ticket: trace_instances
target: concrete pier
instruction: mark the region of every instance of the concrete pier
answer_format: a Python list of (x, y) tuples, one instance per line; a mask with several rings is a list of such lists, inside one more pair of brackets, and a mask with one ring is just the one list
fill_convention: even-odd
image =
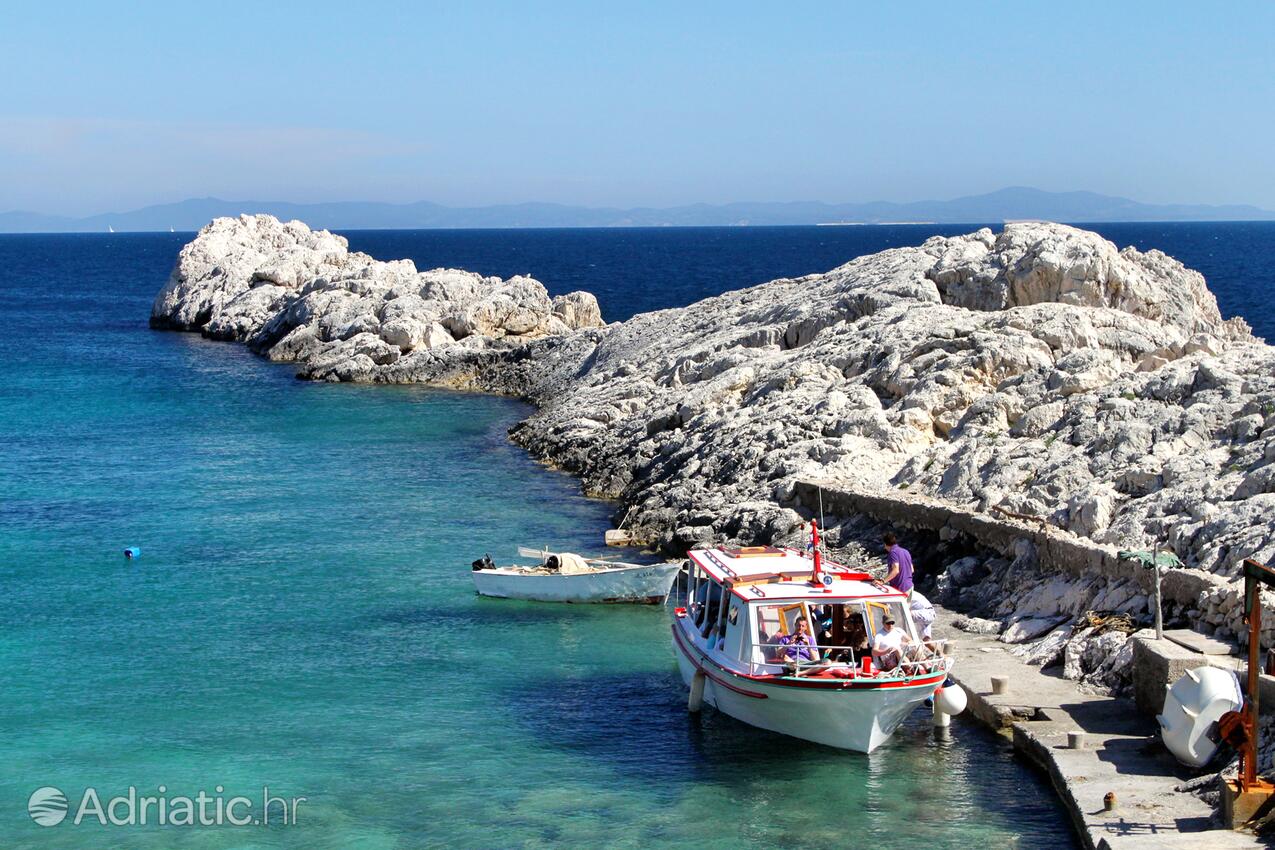
[[(1192, 794), (1173, 789), (1194, 776), (1162, 747), (1153, 718), (1139, 711), (1134, 701), (1084, 694), (1076, 683), (1062, 678), (1056, 669), (1045, 671), (1020, 661), (995, 637), (966, 634), (949, 626), (953, 614), (941, 610), (935, 630), (957, 642), (954, 677), (966, 690), (969, 700), (968, 713), (988, 726), (1012, 738), (1015, 749), (1046, 771), (1070, 816), (1084, 845), (1095, 850), (1149, 850), (1163, 848), (1251, 848), (1267, 846), (1253, 835), (1223, 829), (1211, 806)], [(993, 677), (1009, 677), (1010, 684), (1003, 694), (993, 694)], [(1114, 795), (1114, 808), (1107, 809), (1108, 795)]]

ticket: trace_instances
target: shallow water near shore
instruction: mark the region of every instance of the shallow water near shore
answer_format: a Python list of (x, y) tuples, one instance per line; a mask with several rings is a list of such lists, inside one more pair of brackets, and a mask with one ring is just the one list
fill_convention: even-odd
[[(479, 599), (473, 593), (467, 564), (485, 552), (506, 560), (520, 543), (596, 552), (614, 506), (583, 498), (574, 479), (544, 469), (508, 442), (505, 431), (530, 411), (512, 400), (416, 388), (307, 385), (236, 346), (146, 329), (148, 306), (187, 236), (152, 235), (0, 237), (3, 384), (0, 388), (0, 682), (0, 846), (139, 848), (410, 848), (432, 846), (876, 846), (880, 847), (1075, 846), (1069, 825), (1042, 776), (1009, 756), (1003, 740), (958, 721), (950, 743), (936, 743), (922, 711), (872, 757), (844, 753), (750, 729), (712, 711), (691, 719), (671, 655), (666, 612), (658, 608), (557, 606)], [(775, 277), (830, 267), (892, 239), (915, 245), (929, 233), (883, 229), (775, 229), (723, 233), (545, 232), (352, 234), (352, 245), (385, 258), (413, 255), (421, 266), (468, 265), (487, 273), (532, 272), (558, 292), (582, 286), (598, 292), (608, 319)], [(74, 807), (88, 786), (104, 799), (128, 792), (182, 794), (305, 797), (292, 826), (221, 827), (36, 826), (25, 812), (29, 794), (46, 784), (63, 789)], [(689, 251), (697, 257), (689, 283), (677, 271)], [(142, 558), (124, 561), (121, 550), (135, 544)]]

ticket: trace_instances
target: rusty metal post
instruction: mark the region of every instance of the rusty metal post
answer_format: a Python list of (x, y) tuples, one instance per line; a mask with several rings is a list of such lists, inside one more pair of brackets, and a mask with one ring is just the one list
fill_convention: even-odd
[(1241, 791), (1257, 786), (1257, 741), (1259, 725), (1261, 608), (1260, 588), (1263, 583), (1275, 587), (1275, 570), (1253, 559), (1246, 559), (1243, 563), (1244, 587), (1244, 618), (1249, 627), (1249, 647), (1246, 712), (1248, 729), (1248, 740), (1241, 753), (1241, 769), (1239, 779)]
[(1259, 707), (1260, 685), (1259, 686), (1261, 604), (1259, 587), (1254, 578), (1246, 574), (1245, 581), (1246, 585), (1245, 594), (1251, 605), (1248, 615), (1249, 623), (1248, 700), (1250, 731), (1243, 755), (1243, 768), (1240, 787), (1246, 791), (1257, 783), (1257, 738), (1259, 718)]

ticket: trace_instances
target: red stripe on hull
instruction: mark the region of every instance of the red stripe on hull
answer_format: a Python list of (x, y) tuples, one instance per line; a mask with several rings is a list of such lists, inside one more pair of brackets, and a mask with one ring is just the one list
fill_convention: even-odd
[[(674, 623), (673, 627), (675, 639), (687, 658), (699, 671), (719, 685), (747, 697), (759, 699), (766, 699), (768, 695), (743, 689), (723, 680), (705, 668), (695, 656), (687, 650), (683, 637), (679, 633), (678, 627)], [(715, 665), (713, 666), (731, 675), (736, 675)]]

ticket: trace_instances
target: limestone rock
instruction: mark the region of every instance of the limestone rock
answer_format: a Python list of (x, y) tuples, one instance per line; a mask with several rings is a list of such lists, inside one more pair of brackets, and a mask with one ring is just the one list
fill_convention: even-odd
[(959, 587), (965, 587), (975, 584), (986, 571), (982, 560), (976, 557), (965, 557), (953, 562), (947, 566), (947, 573), (950, 577), (953, 584)]
[(1052, 666), (1062, 660), (1067, 644), (1072, 635), (1073, 630), (1071, 626), (1063, 626), (1052, 631), (1040, 639), (1014, 646), (1010, 651), (1017, 656), (1023, 659), (1026, 663), (1044, 668)]
[(552, 303), (553, 314), (557, 317), (569, 328), (573, 330), (584, 328), (602, 327), (604, 324), (599, 306), (595, 296), (591, 292), (578, 291), (553, 298)]
[[(581, 477), (588, 493), (621, 499), (631, 511), (627, 524), (669, 550), (720, 542), (800, 542), (800, 519), (817, 509), (795, 496), (798, 480), (827, 480), (864, 493), (884, 492), (1001, 516), (998, 510), (1113, 548), (1146, 548), (1162, 540), (1198, 575), (1233, 578), (1243, 557), (1275, 558), (1275, 350), (1253, 338), (1241, 320), (1223, 320), (1200, 275), (1157, 251), (1120, 250), (1094, 233), (1048, 223), (1018, 223), (860, 257), (826, 273), (778, 280), (604, 326), (591, 295), (575, 294), (553, 298), (531, 277), (501, 280), (456, 270), (421, 270), (352, 253), (338, 236), (258, 216), (216, 220), (185, 248), (153, 308), (152, 323), (241, 340), (272, 360), (296, 362), (301, 376), (317, 379), (428, 383), (521, 396), (539, 407), (511, 436), (535, 455)], [(1089, 609), (1146, 614), (1146, 588), (1135, 582), (1044, 574), (1031, 546), (962, 564), (963, 549), (916, 564), (921, 574), (942, 572), (945, 597), (1002, 622), (1073, 617)], [(1071, 635), (1064, 659), (1076, 675), (1112, 679), (1103, 663), (1121, 652), (1115, 638)], [(1239, 611), (1221, 585), (1193, 603), (1202, 623), (1222, 632), (1239, 631)]]
[(1000, 636), (1000, 640), (1006, 643), (1017, 644), (1032, 640), (1052, 631), (1069, 618), (1024, 616), (1018, 616), (1008, 625)]
[[(521, 342), (603, 325), (596, 299), (590, 293), (570, 293), (552, 301), (539, 281), (524, 276), (505, 281), (458, 270), (438, 269), (421, 273), (409, 259), (384, 263), (362, 254), (350, 253), (345, 238), (263, 215), (215, 219), (182, 249), (171, 277), (152, 305), (151, 323), (153, 327), (201, 331), (210, 337), (243, 341), (272, 360), (298, 362), (304, 376), (326, 380), (412, 380), (412, 375), (390, 374), (401, 369), (400, 356), (411, 352), (450, 350), (422, 362), (435, 371), (450, 369), (485, 346), (485, 340), (514, 339)], [(478, 338), (464, 346), (453, 345), (468, 338)]]
[(957, 617), (952, 624), (955, 628), (974, 634), (989, 635), (999, 634), (1004, 626), (997, 621), (974, 617)]

